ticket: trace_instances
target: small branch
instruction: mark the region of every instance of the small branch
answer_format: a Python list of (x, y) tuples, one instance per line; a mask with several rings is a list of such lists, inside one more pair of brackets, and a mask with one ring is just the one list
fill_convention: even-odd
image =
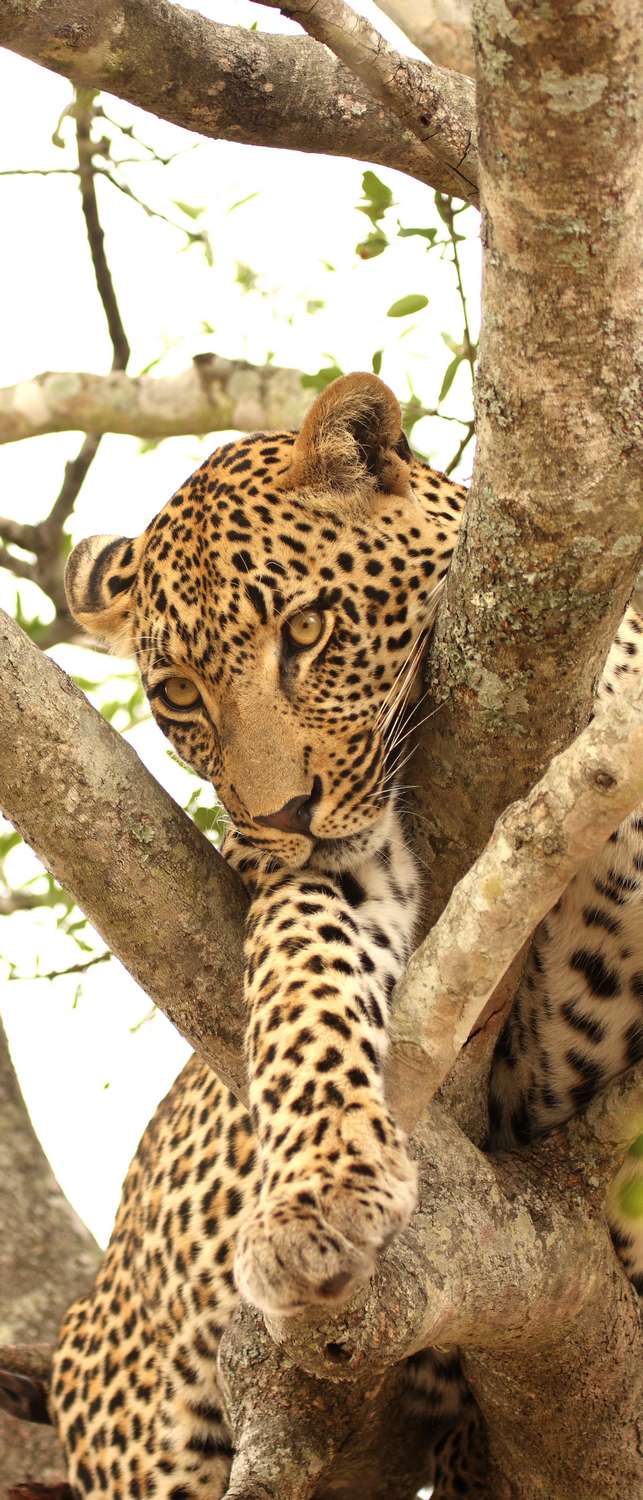
[[(63, 530), (98, 449), (101, 434), (87, 433), (76, 456), (65, 465), (63, 481), (49, 514), (38, 526), (21, 527), (18, 523), (0, 520), (0, 535), (10, 544), (25, 546), (35, 554), (34, 562), (24, 562), (0, 545), (0, 565), (16, 575), (36, 582), (51, 599), (61, 621), (69, 621), (63, 582)], [(94, 95), (90, 90), (77, 90), (74, 112), (78, 152), (78, 169), (83, 215), (98, 293), (103, 307), (113, 350), (112, 371), (124, 371), (129, 359), (130, 352), (104, 248), (104, 238), (96, 199), (94, 157), (98, 148), (92, 140), (91, 131), (94, 114)]]
[[(13, 518), (0, 517), (0, 536), (8, 543), (16, 545), (28, 551), (35, 552), (36, 548), (35, 543), (38, 537), (38, 528), (30, 524), (17, 523)], [(0, 400), (2, 394), (0, 391)]]
[[(115, 188), (134, 203), (141, 208), (147, 217), (154, 218), (159, 220), (178, 232), (184, 234), (189, 242), (203, 242), (205, 238), (205, 232), (194, 231), (170, 218), (162, 212), (150, 206), (144, 199), (140, 198), (128, 184), (119, 181), (117, 177), (105, 167), (97, 168), (97, 174), (108, 181)], [(119, 161), (113, 165), (119, 166), (124, 163)]]
[(46, 908), (51, 909), (52, 903), (49, 895), (42, 895), (21, 891), (17, 891), (6, 894), (0, 894), (0, 915), (7, 916), (18, 912), (31, 911)]
[(437, 147), (450, 163), (454, 179), (453, 194), (470, 200), (477, 173), (477, 161), (474, 126), (464, 139), (453, 124), (470, 87), (469, 80), (425, 62), (418, 62), (397, 52), (367, 20), (357, 14), (342, 0), (295, 0), (294, 4), (280, 0), (259, 0), (262, 4), (277, 9), (300, 24), (306, 32), (328, 47), (366, 87), (374, 98), (397, 116), (405, 130), (410, 130), (432, 159)]
[(63, 481), (45, 526), (60, 532), (74, 505), (85, 478), (98, 448), (99, 437), (93, 433), (85, 438), (77, 455), (65, 465)]
[(468, 446), (474, 437), (475, 431), (475, 421), (472, 421), (467, 424), (467, 429), (461, 440), (455, 453), (446, 467), (445, 471), (446, 475), (451, 475), (458, 466)]
[(84, 962), (79, 962), (64, 969), (33, 973), (28, 975), (16, 973), (9, 973), (8, 982), (33, 982), (37, 980), (45, 980), (49, 981), (75, 974), (82, 974), (99, 964), (109, 961), (112, 956), (109, 951)]
[(410, 961), (399, 989), (393, 1024), (388, 1090), (394, 1114), (410, 1130), (450, 1069), (482, 1011), (518, 950), (582, 864), (598, 851), (614, 828), (643, 798), (643, 693), (630, 700), (625, 696), (610, 701), (609, 714), (601, 711), (570, 747), (554, 758), (541, 780), (524, 799), (511, 805), (498, 821), (486, 849), (456, 887), (443, 914)]
[(26, 169), (5, 169), (0, 172), (0, 177), (17, 176), (25, 176), (36, 175), (40, 176), (61, 175), (77, 175), (75, 168), (58, 168), (38, 169), (34, 168)]
[(36, 564), (17, 557), (0, 544), (0, 567), (12, 573), (17, 577), (37, 582), (38, 581)]
[(113, 348), (112, 369), (125, 369), (130, 358), (130, 348), (125, 332), (104, 247), (104, 235), (100, 221), (95, 188), (95, 170), (93, 160), (96, 148), (91, 137), (94, 95), (90, 90), (78, 89), (76, 98), (75, 113), (78, 151), (78, 167), (83, 213), (98, 292), (103, 306)]

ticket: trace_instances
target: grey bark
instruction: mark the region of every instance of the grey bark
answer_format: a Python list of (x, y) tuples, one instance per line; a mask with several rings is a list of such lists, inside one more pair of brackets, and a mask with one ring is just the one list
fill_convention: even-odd
[(440, 66), (473, 77), (475, 72), (471, 20), (471, 0), (378, 0), (378, 8), (393, 20), (416, 46)]
[[(346, 1383), (348, 1411), (356, 1394), (364, 1399), (405, 1354), (428, 1345), (463, 1350), (466, 1372), (488, 1425), (491, 1448), (490, 1500), (586, 1500), (594, 1493), (611, 1500), (643, 1494), (643, 1455), (638, 1441), (643, 1385), (640, 1305), (614, 1259), (600, 1209), (604, 1150), (599, 1135), (559, 1132), (524, 1157), (486, 1159), (435, 1105), (413, 1138), (422, 1182), (420, 1206), (409, 1228), (382, 1257), (372, 1283), (336, 1316), (270, 1320), (266, 1334), (251, 1311), (245, 1308), (224, 1340), (221, 1362), (240, 1447), (232, 1478), (234, 1500), (268, 1496), (286, 1500), (321, 1493), (351, 1444), (340, 1433), (340, 1457), (335, 1461), (333, 1398), (327, 1404), (324, 1381)], [(306, 1372), (295, 1404), (289, 1394), (293, 1366)], [(319, 1472), (319, 1437), (326, 1441), (328, 1470)], [(294, 1475), (289, 1459), (289, 1433), (297, 1448), (298, 1466)], [(386, 1426), (371, 1438), (386, 1453)], [(591, 1412), (592, 1430), (588, 1438), (585, 1410)], [(397, 1495), (394, 1487), (381, 1492), (390, 1500)], [(381, 1491), (364, 1491), (367, 1500)]]
[[(72, 1299), (90, 1286), (99, 1260), (98, 1247), (69, 1205), (53, 1175), (33, 1129), (15, 1076), (4, 1032), (0, 1024), (0, 1259), (0, 1344), (29, 1344), (36, 1340), (55, 1340), (61, 1319)], [(0, 1410), (0, 1487), (32, 1479), (46, 1484), (64, 1478), (63, 1458), (51, 1428), (43, 1426), (25, 1426)]]
[(2, 692), (0, 751), (0, 806), (49, 868), (73, 894), (107, 943), (152, 998), (164, 994), (163, 1009), (188, 1039), (239, 1094), (246, 1087), (242, 1055), (241, 942), (246, 899), (236, 876), (193, 824), (145, 770), (129, 745), (95, 712), (63, 672), (37, 650), (14, 622), (0, 612), (0, 653)]
[(420, 144), (427, 158), (427, 168), (432, 177), (440, 171), (444, 160), (450, 163), (453, 179), (450, 192), (474, 202), (478, 175), (475, 125), (464, 134), (460, 124), (468, 109), (471, 89), (469, 80), (456, 73), (436, 67), (432, 62), (416, 60), (398, 52), (367, 19), (355, 13), (345, 0), (289, 0), (287, 8), (278, 0), (259, 0), (262, 4), (284, 10), (312, 36), (329, 48), (382, 106), (393, 111), (406, 137), (410, 132)]
[(438, 620), (431, 664), (433, 697), (440, 710), (430, 719), (410, 771), (434, 853), (427, 921), (435, 920), (455, 883), (484, 846), (500, 810), (536, 780), (551, 754), (563, 747), (586, 721), (596, 681), (638, 572), (643, 551), (643, 501), (641, 493), (641, 338), (643, 303), (639, 246), (643, 235), (643, 77), (638, 10), (633, 0), (598, 0), (590, 6), (508, 7), (480, 0), (476, 8), (478, 93), (485, 261), (477, 402), (478, 443), (471, 498), (448, 580), (448, 608)]
[(0, 444), (49, 433), (76, 429), (96, 435), (119, 433), (152, 439), (230, 429), (246, 431), (299, 427), (316, 393), (303, 387), (300, 370), (270, 366), (258, 367), (241, 360), (230, 361), (206, 352), (194, 358), (190, 367), (177, 377), (131, 376), (118, 370), (107, 375), (78, 372), (45, 372), (0, 391)]
[(152, 0), (74, 0), (72, 15), (68, 0), (5, 0), (0, 16), (0, 43), (84, 86), (108, 91), (179, 125), (208, 137), (351, 157), (394, 167), (444, 192), (477, 200), (473, 166), (466, 179), (456, 168), (474, 132), (474, 89), (466, 79), (452, 87), (449, 78), (435, 79), (435, 101), (449, 118), (451, 143), (430, 151), (409, 131), (404, 131), (395, 115), (377, 104), (368, 90), (324, 48), (305, 37), (270, 36), (210, 22), (196, 12)]

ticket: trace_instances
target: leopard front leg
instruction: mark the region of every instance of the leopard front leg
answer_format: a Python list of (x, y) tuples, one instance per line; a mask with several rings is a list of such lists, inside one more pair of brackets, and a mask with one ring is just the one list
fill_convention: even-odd
[[(416, 1177), (402, 1138), (385, 1105), (382, 1078), (388, 999), (409, 947), (402, 913), (392, 912), (389, 888), (380, 869), (377, 878), (389, 894), (383, 905), (381, 888), (370, 892), (351, 876), (351, 902), (345, 898), (346, 878), (306, 871), (263, 876), (255, 886), (246, 937), (246, 995), (250, 1013), (248, 1040), (251, 1109), (261, 1159), (261, 1186), (257, 1208), (240, 1228), (235, 1265), (236, 1281), (243, 1296), (267, 1313), (291, 1314), (305, 1306), (345, 1300), (372, 1271), (377, 1251), (407, 1223), (416, 1202)], [(363, 894), (363, 902), (355, 902), (355, 888)]]

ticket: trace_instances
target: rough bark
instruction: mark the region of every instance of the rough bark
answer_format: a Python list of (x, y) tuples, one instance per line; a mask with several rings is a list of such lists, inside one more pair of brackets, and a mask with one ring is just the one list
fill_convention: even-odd
[(5, 0), (0, 17), (0, 43), (84, 86), (107, 91), (190, 130), (212, 138), (352, 157), (394, 167), (440, 190), (477, 201), (473, 164), (465, 179), (457, 165), (472, 138), (474, 126), (474, 89), (466, 80), (454, 90), (447, 79), (435, 79), (435, 105), (445, 109), (456, 146), (429, 150), (387, 109), (379, 106), (365, 87), (325, 49), (307, 38), (271, 36), (210, 22), (196, 12), (154, 0), (74, 0), (73, 14), (67, 0)]
[(0, 653), (2, 692), (0, 751), (0, 805), (56, 877), (70, 890), (107, 943), (152, 998), (158, 998), (167, 1015), (237, 1093), (243, 1093), (245, 1078), (240, 1043), (243, 1027), (241, 992), (241, 938), (246, 899), (238, 879), (189, 819), (149, 775), (130, 746), (88, 705), (84, 696), (52, 661), (42, 655), (12, 621), (0, 612)]
[[(643, 87), (636, 6), (629, 0), (583, 6), (504, 7), (482, 0), (478, 3), (479, 124), (486, 250), (477, 402), (478, 448), (467, 517), (448, 578), (448, 609), (439, 617), (432, 656), (432, 691), (440, 710), (426, 723), (410, 780), (421, 783), (417, 801), (434, 850), (427, 926), (440, 912), (453, 886), (482, 848), (501, 809), (537, 779), (547, 761), (586, 721), (595, 682), (637, 574), (642, 552), (643, 510), (640, 481), (641, 387), (637, 376), (642, 312), (639, 247), (643, 228), (643, 198), (640, 165), (643, 125)], [(533, 150), (540, 137), (547, 149)]]
[(410, 132), (420, 143), (428, 158), (429, 170), (434, 173), (434, 156), (451, 164), (454, 180), (450, 192), (472, 200), (478, 173), (475, 127), (463, 137), (460, 122), (468, 106), (470, 87), (468, 79), (426, 61), (417, 61), (397, 52), (368, 20), (356, 14), (344, 0), (290, 0), (287, 6), (280, 0), (259, 0), (262, 4), (282, 10), (295, 20), (312, 36), (329, 48), (366, 87), (374, 99), (393, 111), (405, 133)]
[[(0, 391), (0, 444), (59, 431), (78, 430), (97, 435), (116, 433), (152, 439), (230, 429), (246, 431), (299, 427), (316, 392), (303, 387), (301, 371), (273, 366), (256, 366), (240, 360), (230, 361), (206, 352), (194, 358), (189, 369), (176, 377), (130, 376), (121, 371), (105, 375), (79, 372), (46, 372)], [(6, 535), (6, 527), (0, 524), (0, 531)]]
[(378, 0), (378, 7), (405, 32), (411, 42), (440, 66), (473, 77), (474, 69), (473, 42), (471, 24), (471, 0)]
[[(636, 1433), (643, 1393), (640, 1318), (637, 1300), (614, 1259), (601, 1215), (596, 1171), (603, 1149), (584, 1138), (580, 1155), (562, 1130), (522, 1158), (486, 1159), (434, 1105), (414, 1138), (421, 1179), (421, 1205), (408, 1230), (383, 1256), (371, 1285), (335, 1316), (270, 1321), (267, 1335), (259, 1328), (256, 1315), (245, 1309), (224, 1341), (222, 1364), (239, 1437), (239, 1457), (233, 1471), (233, 1493), (236, 1497), (310, 1495), (321, 1476), (310, 1464), (320, 1432), (325, 1433), (328, 1409), (323, 1381), (347, 1383), (349, 1404), (405, 1355), (427, 1345), (463, 1349), (466, 1370), (488, 1425), (492, 1457), (489, 1495), (526, 1500), (586, 1500), (592, 1492), (613, 1500), (643, 1492), (643, 1458)], [(300, 1491), (287, 1463), (289, 1425), (297, 1433)], [(295, 1411), (286, 1387), (292, 1380), (291, 1362), (319, 1385), (303, 1379)], [(583, 1415), (584, 1400), (593, 1414), (590, 1442)], [(331, 1419), (327, 1438), (333, 1458)], [(552, 1405), (552, 1383), (560, 1404)], [(249, 1473), (255, 1487), (243, 1487)]]
[[(98, 1263), (99, 1249), (63, 1196), (34, 1133), (14, 1073), (4, 1032), (0, 1025), (0, 1273), (0, 1345), (55, 1339), (60, 1321), (71, 1300), (89, 1286)], [(50, 1427), (25, 1426), (0, 1410), (0, 1486), (30, 1479), (46, 1483), (65, 1477), (62, 1455)]]

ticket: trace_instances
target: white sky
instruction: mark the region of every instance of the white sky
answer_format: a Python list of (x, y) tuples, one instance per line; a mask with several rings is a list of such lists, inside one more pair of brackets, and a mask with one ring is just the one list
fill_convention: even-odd
[[(200, 141), (117, 100), (105, 100), (107, 111), (163, 153), (186, 151), (168, 167), (129, 167), (127, 180), (150, 204), (181, 220), (172, 200), (205, 207), (203, 218), (215, 252), (212, 269), (198, 247), (183, 252), (184, 236), (150, 218), (106, 184), (100, 198), (107, 250), (132, 351), (133, 374), (161, 356), (158, 374), (182, 370), (193, 353), (209, 350), (262, 363), (272, 351), (275, 362), (313, 371), (335, 359), (345, 370), (370, 367), (373, 351), (386, 348), (381, 372), (403, 400), (413, 390), (426, 405), (434, 405), (449, 355), (439, 335), (460, 336), (461, 322), (452, 273), (420, 238), (405, 239), (368, 264), (357, 259), (354, 248), (371, 227), (358, 209), (364, 163)], [(0, 1006), (32, 1117), (64, 1190), (102, 1243), (108, 1236), (124, 1171), (147, 1119), (189, 1050), (160, 1013), (133, 1032), (151, 1005), (116, 962), (97, 967), (84, 979), (79, 997), (77, 978), (1, 984), (6, 967), (0, 957)], [(0, 385), (9, 385), (45, 369), (106, 371), (111, 355), (86, 247), (75, 178), (6, 176), (0, 184), (3, 205)], [(106, 437), (78, 503), (72, 528), (75, 539), (95, 530), (133, 534), (141, 529), (184, 477), (222, 437), (172, 439), (142, 456), (137, 439)], [(74, 160), (51, 144), (52, 130), (71, 96), (68, 83), (6, 52), (0, 52), (0, 172), (16, 167), (58, 167)], [(34, 522), (47, 513), (60, 482), (64, 461), (78, 449), (78, 435), (60, 434), (0, 449), (0, 512)], [(3, 920), (0, 952), (27, 973), (70, 965), (83, 955), (55, 932), (49, 912)], [(156, 727), (146, 723), (132, 732), (132, 742), (155, 774), (184, 804), (195, 783), (169, 761)], [(405, 226), (439, 224), (430, 191), (396, 173), (375, 169), (395, 194), (397, 215)], [(214, 19), (248, 25), (257, 17), (261, 30), (297, 30), (276, 13), (240, 0), (205, 1), (196, 8)], [(414, 440), (439, 468), (455, 449), (460, 428), (427, 420), (415, 428)], [(94, 680), (105, 675), (106, 663), (87, 652), (61, 646), (53, 653), (64, 668)], [(393, 320), (386, 315), (391, 302), (413, 291), (429, 296), (429, 308), (415, 317)], [(474, 319), (479, 274), (477, 245), (474, 239), (460, 247)], [(444, 409), (468, 417), (465, 378), (459, 374)], [(14, 877), (27, 878), (38, 866), (27, 851), (12, 855)], [(257, 290), (246, 294), (234, 279), (238, 261), (255, 271)], [(16, 582), (0, 570), (0, 605), (12, 609)], [(400, 33), (366, 2), (358, 7), (394, 39)], [(23, 605), (31, 615), (44, 602), (36, 589), (21, 586)], [(231, 212), (231, 206), (252, 192), (259, 196)], [(306, 309), (311, 299), (325, 304), (311, 316)]]

